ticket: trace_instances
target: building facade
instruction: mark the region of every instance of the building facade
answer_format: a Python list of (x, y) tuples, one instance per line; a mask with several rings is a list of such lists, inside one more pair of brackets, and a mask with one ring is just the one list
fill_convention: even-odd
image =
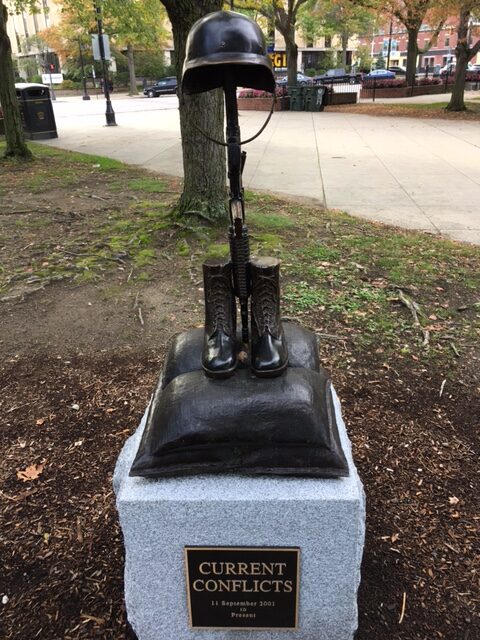
[[(446, 22), (437, 39), (434, 39), (434, 30), (429, 24), (423, 24), (418, 35), (419, 54), (417, 58), (417, 71), (422, 72), (428, 70), (432, 72), (450, 63), (455, 61), (455, 48), (457, 44), (457, 28), (458, 22), (455, 17), (451, 17)], [(372, 57), (375, 61), (382, 57), (389, 66), (399, 66), (406, 67), (408, 34), (404, 26), (399, 23), (393, 22), (380, 28), (370, 35), (359, 37), (360, 45), (370, 47)], [(476, 24), (472, 24), (470, 38), (471, 44), (476, 40), (475, 31)], [(387, 56), (390, 47), (390, 57)]]
[(7, 31), (11, 44), (13, 56), (16, 63), (18, 75), (26, 80), (35, 75), (40, 75), (48, 71), (58, 72), (60, 64), (57, 55), (46, 46), (37, 36), (45, 29), (57, 23), (60, 15), (60, 10), (55, 0), (37, 0), (38, 12), (32, 13), (25, 11), (14, 14), (10, 14), (7, 23)]

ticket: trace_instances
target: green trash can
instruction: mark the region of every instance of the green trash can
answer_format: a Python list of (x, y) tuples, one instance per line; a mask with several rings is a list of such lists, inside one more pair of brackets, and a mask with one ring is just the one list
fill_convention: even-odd
[(323, 85), (315, 85), (308, 87), (305, 102), (305, 110), (312, 112), (323, 111), (324, 107), (323, 100), (326, 87)]
[(48, 86), (40, 84), (26, 83), (15, 84), (17, 98), (19, 103), (21, 113), (24, 132), (26, 137), (33, 140), (53, 138), (58, 137), (55, 119)]
[(290, 97), (290, 110), (297, 111), (303, 111), (304, 109), (305, 101), (303, 87), (301, 86), (288, 86), (288, 94)]

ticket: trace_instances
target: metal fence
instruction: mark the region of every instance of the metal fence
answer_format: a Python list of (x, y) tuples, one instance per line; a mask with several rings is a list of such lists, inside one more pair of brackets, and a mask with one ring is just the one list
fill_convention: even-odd
[[(418, 95), (432, 95), (451, 92), (454, 80), (454, 74), (447, 74), (434, 78), (439, 82), (433, 82), (432, 75), (426, 74), (422, 76), (417, 76), (414, 85), (392, 86), (392, 80), (371, 79), (365, 78), (360, 82), (352, 84), (347, 82), (341, 83), (325, 84), (328, 94), (327, 104), (345, 104), (358, 102), (361, 98), (374, 101), (378, 98), (403, 98)], [(466, 90), (480, 90), (480, 74), (474, 74), (470, 79), (467, 73)]]
[[(373, 102), (377, 98), (400, 98), (411, 97), (417, 95), (433, 95), (452, 92), (455, 74), (445, 74), (436, 78), (437, 82), (432, 82), (432, 77), (427, 75), (423, 76), (417, 76), (414, 83), (410, 85), (398, 86), (392, 86), (391, 81), (378, 79), (364, 79), (359, 97), (363, 99), (372, 99)], [(480, 74), (476, 74), (474, 79), (467, 80), (465, 86), (467, 90), (480, 90)]]

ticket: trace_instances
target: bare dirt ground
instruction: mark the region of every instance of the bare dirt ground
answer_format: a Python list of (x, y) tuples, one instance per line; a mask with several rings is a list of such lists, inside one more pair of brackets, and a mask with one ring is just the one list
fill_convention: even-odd
[[(0, 187), (2, 229), (0, 233), (0, 409), (2, 417), (0, 505), (2, 571), (0, 575), (0, 636), (6, 640), (58, 639), (77, 640), (133, 638), (127, 626), (123, 598), (123, 549), (111, 485), (114, 463), (123, 443), (137, 426), (157, 380), (168, 340), (174, 333), (202, 324), (201, 262), (205, 254), (225, 251), (225, 229), (174, 222), (167, 213), (179, 190), (178, 182), (105, 161), (44, 149), (35, 164), (23, 167), (1, 164)], [(267, 197), (250, 197), (253, 249), (282, 255), (284, 265), (285, 314), (319, 333), (322, 362), (331, 372), (341, 402), (367, 499), (367, 530), (359, 602), (359, 640), (473, 640), (480, 636), (479, 601), (478, 428), (480, 424), (479, 323), (480, 250), (357, 221), (338, 213), (329, 213)]]

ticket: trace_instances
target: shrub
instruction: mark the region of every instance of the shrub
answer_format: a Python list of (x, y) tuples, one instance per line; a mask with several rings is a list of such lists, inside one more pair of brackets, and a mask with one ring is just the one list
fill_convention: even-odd
[[(244, 89), (239, 92), (238, 97), (241, 98), (272, 98), (272, 93), (266, 91), (253, 89)], [(281, 87), (275, 87), (275, 96), (280, 97), (286, 95), (286, 91)]]
[[(407, 83), (405, 79), (396, 79), (380, 79), (375, 81), (376, 88), (402, 88), (407, 87)], [(416, 79), (415, 86), (420, 86), (437, 85), (441, 82), (439, 78), (427, 77)], [(374, 82), (374, 78), (366, 78), (364, 83), (366, 87), (373, 87)]]
[(429, 77), (425, 77), (417, 79), (416, 84), (416, 85), (420, 86), (437, 85), (441, 82), (439, 78)]
[(365, 78), (365, 85), (373, 87), (374, 83), (375, 83), (376, 88), (398, 88), (407, 87), (406, 80), (402, 79), (383, 79)]
[(480, 82), (480, 72), (469, 72), (467, 71), (465, 78), (466, 81), (469, 82)]
[(310, 77), (314, 77), (316, 74), (316, 70), (314, 68), (310, 68), (305, 71), (305, 75)]
[(66, 79), (65, 79), (59, 87), (60, 89), (65, 90), (70, 90), (77, 89), (81, 87), (81, 83), (80, 82), (76, 82), (72, 80)]

